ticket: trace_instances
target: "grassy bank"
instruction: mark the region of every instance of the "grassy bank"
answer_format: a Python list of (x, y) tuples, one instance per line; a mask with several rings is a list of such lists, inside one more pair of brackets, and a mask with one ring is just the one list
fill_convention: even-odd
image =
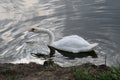
[(86, 68), (86, 66), (82, 66), (80, 67), (74, 68), (73, 72), (75, 76), (75, 80), (120, 80), (120, 66), (116, 67), (108, 67), (104, 65), (101, 65), (97, 66), (90, 64), (92, 65), (88, 65)]
[(0, 64), (0, 80), (120, 80), (120, 66), (118, 67), (109, 67), (105, 65), (95, 65), (90, 63), (84, 64), (79, 66), (69, 67), (64, 68), (57, 65), (55, 65), (52, 67), (45, 67), (45, 66), (33, 63), (29, 63), (31, 64)]

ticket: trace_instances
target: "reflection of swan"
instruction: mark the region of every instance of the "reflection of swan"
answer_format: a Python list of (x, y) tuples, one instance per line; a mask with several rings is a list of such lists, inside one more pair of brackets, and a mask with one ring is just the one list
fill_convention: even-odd
[(50, 39), (49, 42), (49, 48), (53, 51), (51, 52), (55, 52), (53, 50), (55, 49), (56, 50), (62, 54), (63, 55), (68, 57), (71, 56), (72, 58), (79, 57), (84, 57), (88, 56), (88, 55), (93, 57), (97, 57), (97, 56), (94, 50), (93, 49), (94, 47), (98, 45), (98, 43), (91, 44), (89, 43), (81, 37), (76, 35), (67, 36), (63, 38), (62, 39), (55, 42), (54, 41), (54, 36), (52, 32), (46, 29), (42, 29), (37, 27), (35, 27), (29, 30), (32, 32), (39, 33), (43, 32), (41, 33), (47, 33), (48, 34)]

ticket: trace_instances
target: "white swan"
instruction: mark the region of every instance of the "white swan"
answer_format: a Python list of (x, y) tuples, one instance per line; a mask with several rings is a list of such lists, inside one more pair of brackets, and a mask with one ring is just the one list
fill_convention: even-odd
[[(84, 53), (82, 55), (86, 53), (90, 53), (90, 55), (94, 54), (95, 52), (93, 50), (94, 47), (98, 45), (98, 43), (95, 43), (91, 44), (86, 41), (86, 40), (79, 36), (75, 35), (67, 36), (62, 38), (62, 39), (55, 42), (54, 41), (54, 34), (50, 31), (47, 29), (43, 29), (36, 27), (32, 28), (29, 30), (36, 33), (42, 33), (40, 32), (45, 33), (47, 33), (48, 34), (50, 39), (49, 43), (49, 47), (52, 49), (53, 48), (57, 50), (58, 52), (62, 53), (63, 51), (64, 55), (63, 53), (64, 57), (66, 54), (66, 56), (71, 55), (71, 56), (76, 55), (78, 56), (81, 53)], [(91, 56), (94, 57), (95, 56), (96, 58), (96, 55)], [(75, 52), (76, 54), (74, 54)], [(78, 52), (79, 54), (77, 54)]]

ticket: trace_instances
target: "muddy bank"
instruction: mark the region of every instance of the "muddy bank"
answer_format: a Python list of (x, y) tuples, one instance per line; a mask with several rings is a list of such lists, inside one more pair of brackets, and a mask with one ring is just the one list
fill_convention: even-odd
[(70, 69), (64, 68), (61, 67), (57, 65), (53, 67), (48, 67), (50, 68), (37, 64), (33, 63), (27, 64), (10, 64), (6, 63), (4, 64), (0, 64), (0, 80), (74, 80), (74, 77)]
[[(0, 64), (0, 80), (75, 80), (75, 78), (73, 68), (75, 67), (64, 67), (64, 68), (59, 66), (55, 64), (54, 66), (50, 66), (48, 67), (38, 64), (34, 63), (24, 64), (17, 64), (3, 63), (5, 64)], [(77, 69), (77, 67), (81, 68), (79, 67), (86, 68), (91, 67), (97, 70), (103, 71), (108, 70), (108, 69), (109, 68), (104, 65), (97, 66), (93, 64), (89, 63), (85, 64), (79, 66), (76, 66)]]

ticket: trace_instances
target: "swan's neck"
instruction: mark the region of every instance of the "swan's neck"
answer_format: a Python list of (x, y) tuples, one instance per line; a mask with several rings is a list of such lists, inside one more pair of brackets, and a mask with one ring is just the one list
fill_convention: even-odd
[(49, 45), (51, 45), (54, 41), (54, 36), (53, 32), (49, 31), (51, 30), (45, 29), (37, 29), (37, 31), (35, 32), (40, 33), (47, 33), (49, 36), (50, 41), (49, 39)]

